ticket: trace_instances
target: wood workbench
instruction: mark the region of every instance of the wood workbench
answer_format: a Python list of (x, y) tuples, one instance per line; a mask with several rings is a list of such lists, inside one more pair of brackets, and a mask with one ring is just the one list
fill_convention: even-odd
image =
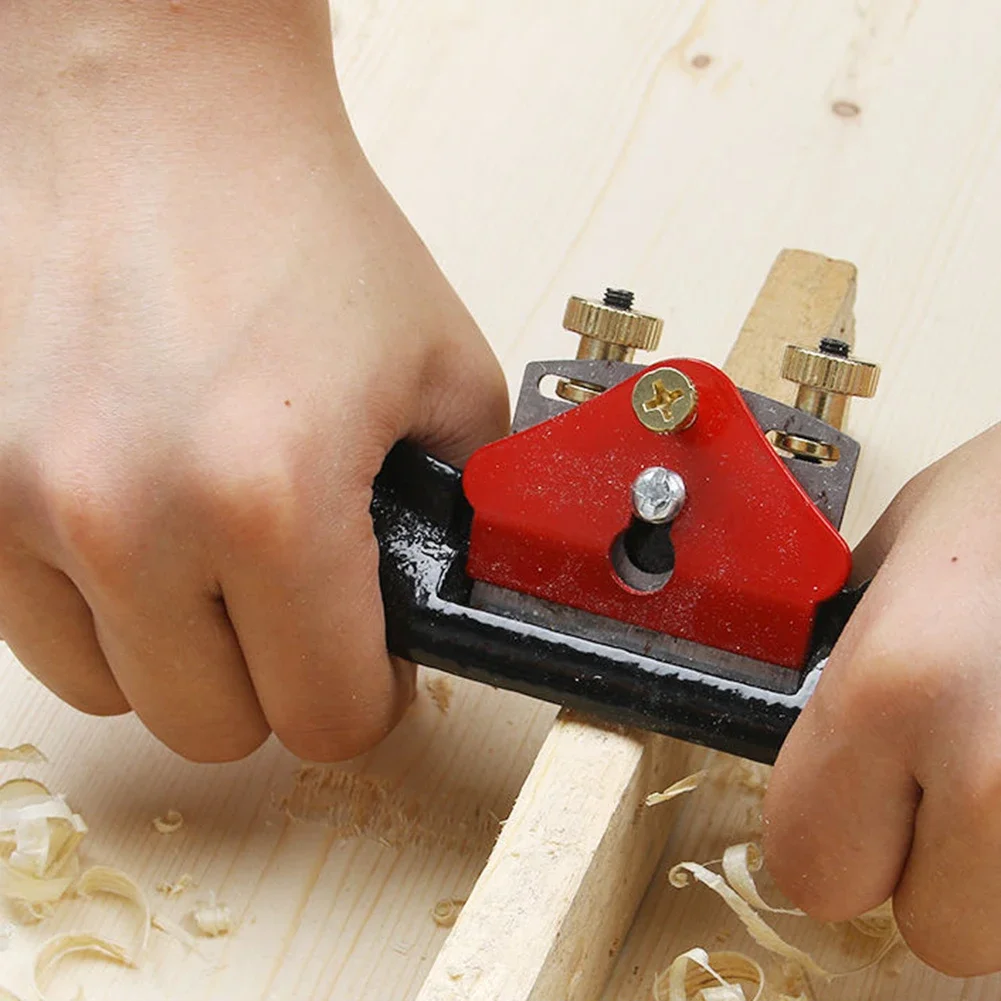
[[(593, 0), (424, 0), (335, 0), (335, 50), (348, 108), (371, 159), (491, 339), (515, 387), (525, 362), (575, 350), (558, 323), (568, 294), (598, 295), (607, 284), (637, 289), (637, 307), (667, 319), (661, 353), (723, 360), (778, 250), (804, 246), (859, 265), (857, 352), (884, 365), (879, 396), (854, 406), (850, 430), (865, 446), (844, 533), (854, 543), (911, 474), (998, 418), (1001, 221), (1001, 7), (986, 0), (632, 0), (614, 5)], [(424, 693), (402, 727), (376, 752), (333, 773), (306, 771), (273, 741), (245, 763), (216, 767), (189, 766), (158, 746), (133, 719), (89, 720), (58, 703), (5, 653), (0, 665), (0, 745), (37, 742), (52, 764), (28, 769), (1, 766), (0, 779), (26, 771), (65, 793), (90, 824), (86, 859), (124, 867), (151, 893), (157, 882), (191, 873), (200, 889), (154, 906), (177, 919), (210, 890), (231, 906), (239, 923), (231, 937), (203, 945), (204, 959), (158, 933), (142, 971), (123, 971), (96, 963), (68, 965), (53, 996), (70, 998), (82, 982), (88, 998), (205, 1001), (407, 1001), (416, 997), (448, 933), (429, 918), (437, 900), (467, 897), (554, 717), (554, 709), (517, 696), (459, 682), (446, 715)], [(747, 830), (747, 803), (738, 792), (716, 783), (678, 804), (667, 851), (605, 990), (589, 1001), (640, 1001), (649, 997), (654, 973), (690, 945), (746, 947), (746, 939), (707, 890), (673, 890), (663, 877), (670, 861), (711, 858)], [(1001, 977), (963, 983), (935, 976), (911, 959), (897, 971), (870, 973), (817, 990), (819, 1001), (994, 1001), (1001, 993)], [(17, 929), (12, 948), (0, 954), (0, 983), (23, 991), (32, 948), (52, 931), (95, 922), (73, 902), (42, 931)], [(187, 818), (182, 832), (159, 836), (149, 822), (172, 807)], [(810, 946), (823, 931), (804, 929), (797, 940)]]

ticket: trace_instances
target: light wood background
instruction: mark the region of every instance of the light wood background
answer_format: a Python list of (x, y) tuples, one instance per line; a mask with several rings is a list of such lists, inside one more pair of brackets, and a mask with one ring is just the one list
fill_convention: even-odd
[[(778, 249), (793, 245), (852, 260), (860, 267), (857, 350), (885, 366), (879, 397), (854, 408), (852, 430), (866, 445), (845, 529), (854, 542), (910, 474), (998, 417), (1001, 226), (1001, 8), (985, 0), (571, 0), (423, 0), (335, 0), (335, 44), (345, 95), (365, 149), (489, 335), (515, 384), (525, 361), (574, 349), (558, 322), (568, 293), (598, 294), (606, 284), (634, 287), (641, 308), (667, 318), (663, 354), (693, 354), (720, 363)], [(7, 656), (0, 665), (0, 744), (34, 740), (53, 764), (28, 770), (66, 794), (91, 824), (87, 858), (124, 867), (146, 887), (189, 871), (201, 887), (159, 908), (180, 919), (199, 894), (214, 891), (232, 906), (240, 925), (230, 939), (206, 944), (204, 960), (159, 934), (142, 972), (119, 972), (97, 964), (68, 964), (53, 996), (70, 998), (80, 982), (91, 998), (404, 1001), (414, 996), (446, 934), (428, 916), (436, 900), (467, 894), (553, 716), (551, 708), (471, 685), (458, 685), (447, 716), (424, 697), (398, 732), (332, 788), (292, 798), (292, 811), (315, 819), (297, 822), (282, 810), (299, 764), (272, 743), (244, 764), (207, 768), (186, 765), (156, 745), (132, 720), (88, 720), (57, 704)], [(690, 945), (745, 942), (704, 889), (675, 890), (656, 879), (602, 1001), (645, 1000), (655, 971)], [(964, 983), (936, 977), (910, 960), (896, 974), (869, 974), (817, 990), (822, 1001), (987, 1001), (1001, 994), (1001, 978)], [(665, 861), (710, 857), (747, 829), (747, 796), (717, 783), (681, 805)], [(119, 921), (104, 908), (72, 904), (42, 931), (17, 931), (12, 948), (0, 954), (0, 984), (23, 989), (32, 947), (53, 930)], [(170, 838), (153, 833), (150, 819), (172, 806), (185, 814), (187, 826)], [(353, 811), (368, 836), (352, 838), (319, 819), (325, 807), (341, 822)], [(822, 932), (803, 929), (800, 941), (817, 942)]]

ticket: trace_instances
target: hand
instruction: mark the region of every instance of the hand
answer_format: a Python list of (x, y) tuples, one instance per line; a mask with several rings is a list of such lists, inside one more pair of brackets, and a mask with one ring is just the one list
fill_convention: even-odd
[[(473, 322), (367, 164), (347, 123), (332, 69), (325, 3), (249, 4), (167, 4), (40, 3), (0, 11), (0, 36), (24, 42), (0, 70), (0, 105), (9, 129), (0, 132), (0, 546), (0, 631), (26, 666), (63, 699), (85, 712), (110, 715), (133, 709), (164, 743), (192, 760), (221, 761), (245, 756), (274, 731), (293, 752), (315, 761), (353, 757), (387, 734), (413, 697), (414, 669), (387, 656), (369, 505), (372, 481), (392, 444), (408, 436), (447, 461), (460, 462), (481, 442), (507, 431), (507, 395), (499, 368)], [(86, 28), (71, 25), (77, 10), (86, 14)]]
[(831, 658), (817, 690), (781, 751), (766, 799), (766, 859), (780, 887), (813, 917), (835, 921), (853, 917), (893, 896), (895, 912), (905, 940), (919, 957), (946, 974), (968, 977), (1001, 969), (1001, 582), (1001, 507), (997, 485), (1001, 466), (1001, 426), (997, 426), (943, 459), (908, 484), (856, 552), (856, 575), (863, 579), (880, 568)]

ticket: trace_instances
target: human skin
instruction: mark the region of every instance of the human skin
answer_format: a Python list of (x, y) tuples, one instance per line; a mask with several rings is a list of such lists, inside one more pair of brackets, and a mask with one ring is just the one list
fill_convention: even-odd
[(853, 917), (894, 895), (894, 909), (902, 934), (913, 951), (930, 965), (955, 976), (973, 976), (1001, 969), (1001, 729), (997, 712), (1001, 706), (1001, 520), (997, 486), (1001, 460), (1001, 426), (991, 429), (927, 469), (908, 484), (855, 552), (855, 576), (873, 581), (830, 659), (815, 693), (782, 748), (766, 794), (764, 848), (769, 869), (790, 899), (819, 919), (834, 921)]
[(414, 669), (387, 656), (369, 505), (372, 481), (390, 447), (406, 436), (453, 463), (507, 430), (507, 395), (500, 369), (472, 320), (364, 158), (345, 114), (334, 72), (326, 4), (311, 1), (10, 0), (0, 5), (0, 470), (0, 631), (21, 661), (61, 698), (89, 714), (135, 712), (165, 744), (194, 761), (225, 761), (245, 756), (273, 731), (294, 753), (320, 762), (355, 756), (386, 735), (413, 697)]

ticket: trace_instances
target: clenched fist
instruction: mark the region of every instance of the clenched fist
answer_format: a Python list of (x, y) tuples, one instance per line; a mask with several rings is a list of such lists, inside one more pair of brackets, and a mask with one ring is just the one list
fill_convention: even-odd
[(0, 631), (22, 662), (59, 696), (85, 712), (110, 715), (133, 709), (164, 743), (192, 760), (219, 761), (245, 756), (274, 731), (293, 752), (313, 760), (357, 755), (389, 731), (413, 696), (414, 670), (387, 655), (369, 505), (372, 481), (392, 444), (406, 436), (453, 463), (507, 428), (507, 397), (499, 368), (473, 322), (365, 161), (347, 121), (335, 81), (325, 2), (125, 4), (108, 0), (35, 0), (0, 7), (4, 57), (0, 66)]

